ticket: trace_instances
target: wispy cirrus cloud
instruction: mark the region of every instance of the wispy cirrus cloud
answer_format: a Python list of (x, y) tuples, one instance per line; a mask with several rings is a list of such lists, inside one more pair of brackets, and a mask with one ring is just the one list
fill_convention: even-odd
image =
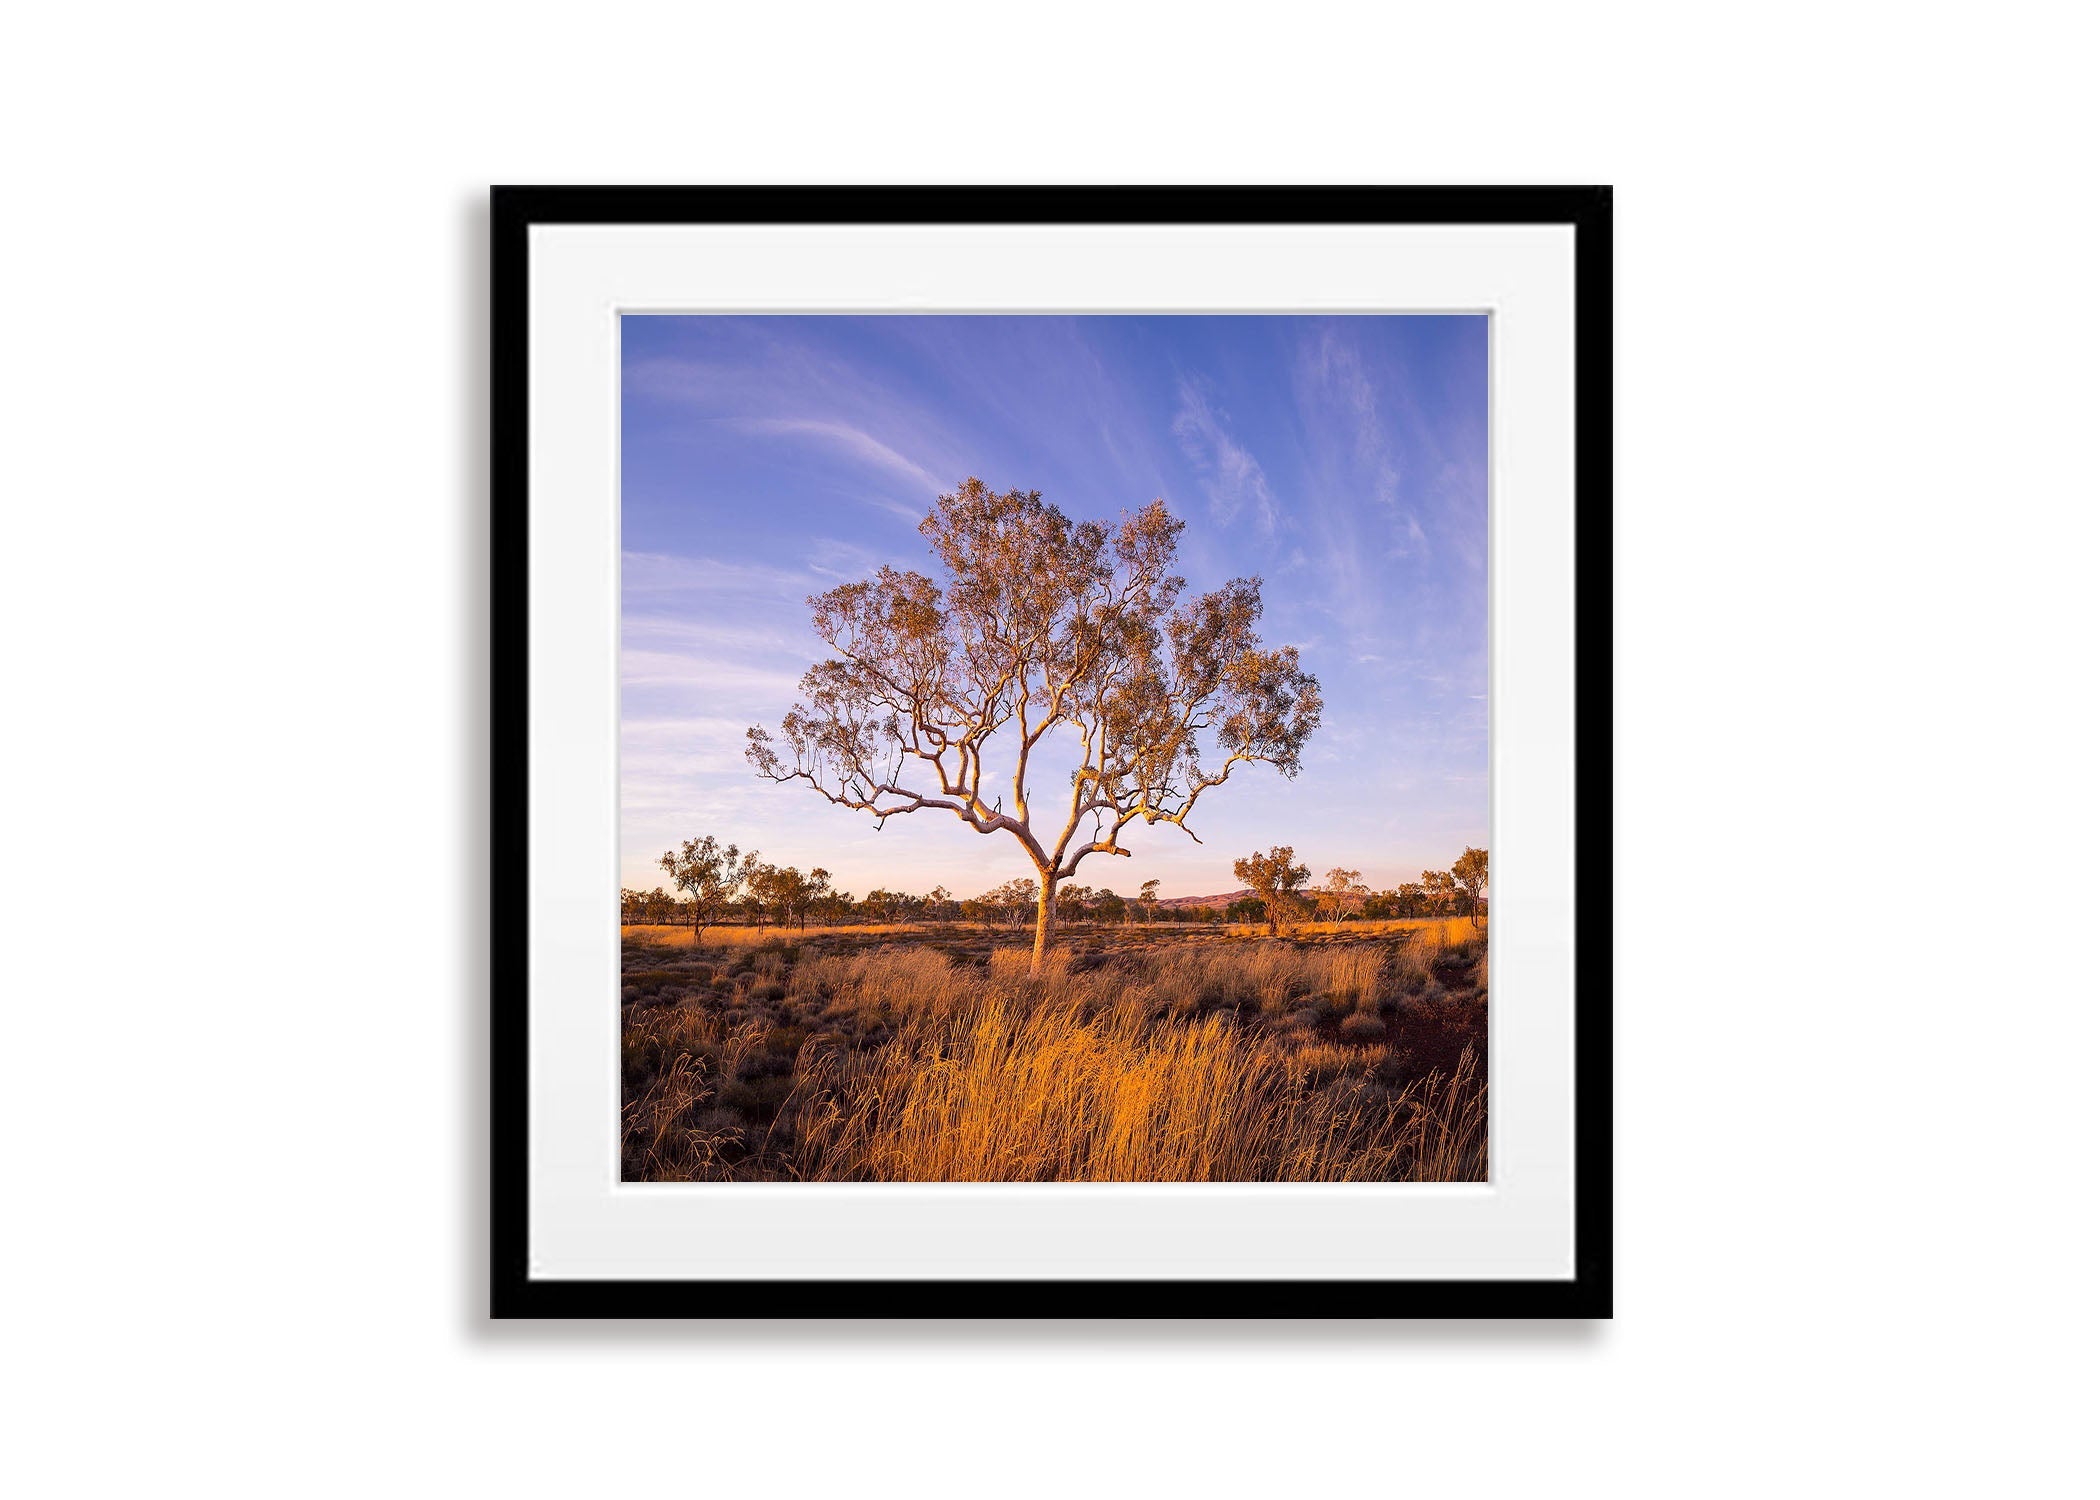
[(923, 517), (934, 498), (948, 488), (933, 473), (867, 432), (844, 422), (804, 418), (729, 417), (712, 420), (742, 434), (813, 440), (853, 460), (901, 479), (924, 498), (917, 506), (877, 495), (864, 496), (865, 502), (914, 522)]
[(655, 400), (710, 405), (737, 398), (746, 388), (738, 370), (727, 365), (671, 356), (628, 359), (623, 366), (623, 393)]
[(1170, 427), (1197, 472), (1213, 518), (1224, 525), (1237, 519), (1243, 511), (1250, 511), (1265, 537), (1274, 535), (1280, 512), (1261, 464), (1228, 432), (1229, 415), (1214, 408), (1198, 383), (1185, 379), (1179, 384), (1180, 405)]
[(1355, 463), (1358, 477), (1379, 505), (1392, 512), (1386, 556), (1395, 559), (1424, 557), (1430, 542), (1413, 507), (1403, 504), (1403, 472), (1396, 448), (1381, 417), (1381, 393), (1366, 370), (1358, 350), (1330, 326), (1321, 328), (1317, 339), (1310, 342), (1301, 362), (1303, 388), (1334, 410), (1353, 428)]
[(733, 655), (744, 660), (773, 657), (800, 657), (815, 648), (806, 631), (789, 632), (767, 623), (738, 619), (692, 618), (669, 614), (647, 615), (627, 611), (622, 617), (622, 647)]
[[(818, 341), (789, 336), (753, 320), (734, 320), (704, 349), (675, 355), (631, 353), (624, 367), (625, 391), (654, 403), (687, 410), (697, 425), (731, 437), (771, 439), (791, 460), (841, 462), (867, 471), (884, 483), (847, 492), (872, 509), (915, 523), (923, 517), (935, 496), (951, 488), (957, 475), (939, 476), (958, 462), (955, 443), (920, 405), (899, 398), (885, 383), (823, 351)], [(638, 328), (637, 344), (648, 341)]]
[(696, 592), (718, 595), (800, 599), (810, 592), (811, 579), (805, 572), (757, 563), (727, 562), (715, 559), (652, 552), (622, 551), (621, 587), (625, 595)]
[(647, 649), (623, 649), (620, 656), (622, 689), (675, 687), (703, 691), (711, 700), (729, 704), (788, 705), (800, 688), (800, 672), (769, 669), (716, 656)]

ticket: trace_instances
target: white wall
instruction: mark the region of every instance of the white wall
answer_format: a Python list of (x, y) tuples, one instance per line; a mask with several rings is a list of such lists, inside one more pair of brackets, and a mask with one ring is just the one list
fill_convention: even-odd
[[(2090, 1411), (2093, 973), (2076, 950), (2091, 909), (2094, 332), (2091, 40), (2073, 9), (1424, 7), (1382, 16), (1273, 7), (845, 9), (550, 7), (41, 7), (11, 16), (0, 108), (6, 149), (0, 639), (6, 644), (5, 1029), (0, 1085), (8, 1164), (5, 1470), (22, 1493), (283, 1492), (1178, 1494), (2043, 1492), (2091, 1482)], [(1592, 181), (1618, 184), (1620, 685), (1619, 1318), (1607, 1327), (1197, 1328), (487, 1327), (481, 1303), (484, 185), (492, 181), (1180, 180)], [(327, 921), (259, 922), (238, 913), (287, 889), (326, 903)]]

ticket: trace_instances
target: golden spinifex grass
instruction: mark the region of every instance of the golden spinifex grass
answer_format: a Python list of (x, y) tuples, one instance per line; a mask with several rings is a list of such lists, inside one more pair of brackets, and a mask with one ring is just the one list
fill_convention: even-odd
[(1471, 1053), (1451, 1080), (1436, 1077), (1393, 1094), (1360, 1077), (1341, 1088), (1318, 1086), (1290, 1052), (1261, 1042), (1217, 1015), (1189, 1024), (1157, 1025), (1130, 1006), (1090, 1014), (1083, 1001), (992, 996), (949, 1018), (918, 1017), (868, 1059), (822, 1050), (808, 1076), (809, 1095), (796, 1115), (799, 1175), (812, 1178), (920, 1181), (1256, 1181), (1445, 1180), (1484, 1177), (1485, 1107)]
[(1486, 1168), (1484, 940), (1478, 932), (1405, 931), (1374, 940), (1170, 940), (1112, 932), (1053, 951), (1043, 973), (1030, 974), (1029, 950), (935, 929), (908, 937), (835, 934), (697, 949), (630, 941), (623, 970), (624, 1174), (631, 1180), (1481, 1180)]
[[(812, 925), (805, 929), (728, 925), (709, 926), (701, 932), (697, 946), (720, 948), (753, 947), (827, 935), (848, 934), (858, 937), (873, 936), (902, 937), (923, 930), (918, 923), (837, 927)], [(622, 927), (622, 939), (667, 947), (695, 947), (693, 930), (687, 925), (636, 925)]]

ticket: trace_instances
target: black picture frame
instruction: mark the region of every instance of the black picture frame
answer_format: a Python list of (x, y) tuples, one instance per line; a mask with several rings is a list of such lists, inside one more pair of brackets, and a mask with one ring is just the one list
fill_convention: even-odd
[(547, 224), (830, 223), (1535, 224), (1572, 226), (1575, 241), (1576, 887), (1582, 938), (1575, 951), (1574, 1276), (1568, 1280), (599, 1280), (533, 1279), (528, 1273), (527, 917), (522, 903), (494, 902), (490, 929), (490, 1316), (495, 1317), (1134, 1318), (1609, 1318), (1612, 1305), (1612, 219), (1609, 187), (497, 187), (491, 190), (491, 888), (517, 890), (527, 863), (527, 301), (530, 228)]

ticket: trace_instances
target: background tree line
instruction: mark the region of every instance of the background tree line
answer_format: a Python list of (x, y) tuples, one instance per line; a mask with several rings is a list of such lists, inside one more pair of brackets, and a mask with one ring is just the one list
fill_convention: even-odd
[[(979, 896), (960, 900), (939, 884), (923, 895), (877, 887), (860, 896), (833, 886), (831, 874), (820, 866), (805, 873), (793, 866), (775, 866), (709, 836), (689, 841), (659, 859), (677, 889), (621, 890), (622, 925), (680, 925), (703, 931), (709, 926), (791, 927), (885, 924), (918, 921), (961, 921), (991, 927), (1026, 928), (1036, 917), (1040, 889), (1034, 880), (1016, 879)], [(1138, 895), (1128, 899), (1111, 890), (1069, 885), (1059, 893), (1059, 917), (1080, 921), (1124, 923), (1166, 919), (1159, 905), (1158, 880), (1145, 881)], [(1198, 907), (1178, 920), (1224, 921), (1222, 911)]]
[(1255, 852), (1234, 862), (1234, 874), (1250, 891), (1226, 907), (1227, 918), (1241, 922), (1266, 922), (1274, 933), (1314, 916), (1325, 921), (1372, 920), (1465, 916), (1484, 926), (1486, 911), (1484, 895), (1488, 880), (1488, 852), (1469, 846), (1449, 870), (1425, 870), (1418, 881), (1403, 883), (1386, 891), (1374, 891), (1362, 881), (1362, 871), (1338, 867), (1331, 869), (1317, 887), (1311, 885), (1311, 867), (1299, 862), (1293, 847), (1288, 845)]
[[(965, 922), (990, 930), (1027, 928), (1037, 917), (1041, 891), (1036, 880), (1018, 877), (977, 896), (959, 899), (939, 884), (923, 895), (877, 887), (860, 896), (834, 886), (828, 870), (778, 866), (707, 835), (665, 853), (659, 861), (676, 889), (621, 890), (621, 924), (690, 926), (697, 935), (710, 926), (782, 927), (882, 925), (916, 921)], [(1420, 879), (1378, 892), (1365, 885), (1359, 870), (1336, 867), (1316, 886), (1292, 846), (1276, 846), (1235, 861), (1234, 873), (1249, 892), (1221, 906), (1163, 907), (1157, 879), (1146, 881), (1131, 899), (1108, 889), (1066, 884), (1057, 894), (1058, 920), (1117, 925), (1164, 921), (1203, 923), (1265, 923), (1277, 933), (1302, 920), (1364, 921), (1468, 916), (1479, 926), (1486, 920), (1487, 851), (1468, 847), (1449, 870), (1423, 870)]]

